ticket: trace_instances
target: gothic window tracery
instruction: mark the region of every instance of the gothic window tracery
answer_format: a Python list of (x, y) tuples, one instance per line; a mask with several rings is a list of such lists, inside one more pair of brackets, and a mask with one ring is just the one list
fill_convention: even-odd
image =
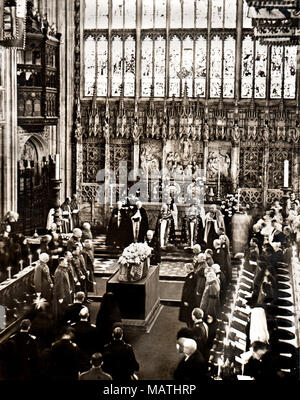
[[(140, 24), (136, 24), (139, 15), (138, 2), (133, 0), (85, 0), (84, 13), (84, 96), (92, 97), (97, 67), (97, 96), (120, 96), (122, 84), (124, 96), (135, 96), (135, 88), (139, 86), (140, 96), (149, 97), (153, 85), (153, 96), (158, 97), (178, 97), (182, 96), (186, 81), (189, 97), (202, 97), (217, 98), (221, 96), (225, 98), (233, 98), (238, 95), (244, 99), (251, 98), (262, 99), (267, 98), (276, 99), (280, 98), (295, 99), (296, 62), (297, 50), (295, 46), (278, 47), (272, 46), (271, 50), (251, 37), (252, 20), (248, 15), (248, 2), (243, 1), (243, 17), (241, 22), (237, 17), (237, 0), (170, 0), (141, 0), (140, 14)], [(236, 34), (237, 22), (242, 30), (241, 63), (236, 58)], [(235, 86), (234, 82), (237, 68), (241, 71), (240, 93), (234, 93)], [(134, 29), (141, 29), (140, 45), (135, 38)], [(210, 43), (208, 53), (206, 43)], [(206, 71), (207, 64), (211, 70)], [(140, 60), (140, 65), (135, 64)]]

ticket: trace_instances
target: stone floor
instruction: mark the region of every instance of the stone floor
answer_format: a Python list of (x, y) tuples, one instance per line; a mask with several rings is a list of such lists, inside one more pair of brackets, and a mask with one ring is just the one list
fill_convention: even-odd
[[(189, 253), (182, 249), (173, 248), (172, 250), (168, 251), (164, 251), (161, 255), (162, 261), (160, 265), (160, 277), (166, 277), (183, 278), (187, 275), (187, 271), (185, 267), (185, 263), (189, 263), (192, 261), (193, 255)], [(116, 272), (118, 268), (117, 260), (121, 252), (118, 252), (113, 249), (109, 248), (105, 245), (105, 235), (101, 235), (94, 238), (95, 258), (95, 272), (101, 274), (112, 274)]]

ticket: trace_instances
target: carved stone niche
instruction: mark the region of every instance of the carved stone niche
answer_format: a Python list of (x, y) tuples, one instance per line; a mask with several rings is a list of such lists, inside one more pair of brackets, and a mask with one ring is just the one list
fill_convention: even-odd
[(42, 162), (43, 157), (48, 157), (49, 153), (49, 132), (47, 128), (42, 132), (36, 133), (29, 132), (25, 130), (21, 127), (18, 127), (18, 144), (19, 142), (18, 151), (18, 160), (27, 160), (34, 161), (38, 163)]
[(207, 177), (206, 177), (208, 181), (215, 181), (218, 179), (219, 169), (220, 171), (220, 178), (224, 177), (226, 179), (230, 177), (231, 155), (231, 142), (215, 141), (210, 143), (208, 149), (207, 170)]

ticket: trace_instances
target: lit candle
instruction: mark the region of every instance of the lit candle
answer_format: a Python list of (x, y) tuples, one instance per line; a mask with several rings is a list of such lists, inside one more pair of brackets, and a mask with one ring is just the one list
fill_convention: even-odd
[(11, 266), (7, 267), (8, 275), (8, 279), (11, 279), (11, 267), (9, 267)]
[(220, 193), (220, 159), (218, 162), (218, 196)]
[(23, 269), (23, 260), (20, 260), (19, 265), (20, 263), (20, 271), (24, 270)]
[(29, 261), (29, 265), (33, 264), (32, 263), (32, 256), (31, 253), (28, 257)]
[(60, 179), (60, 156), (61, 155), (57, 154), (55, 156), (55, 179), (58, 180)]
[(218, 375), (216, 376), (220, 377), (221, 372), (221, 368), (222, 364), (223, 364), (221, 359), (218, 359)]
[(284, 187), (288, 187), (289, 185), (289, 162), (288, 160), (284, 160)]
[(243, 361), (242, 366), (242, 375), (244, 375), (244, 370), (245, 364)]

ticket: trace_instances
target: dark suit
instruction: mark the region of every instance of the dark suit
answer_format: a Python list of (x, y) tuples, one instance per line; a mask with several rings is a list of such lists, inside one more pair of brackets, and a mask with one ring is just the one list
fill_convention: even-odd
[(82, 364), (82, 355), (77, 345), (69, 340), (65, 339), (61, 339), (53, 343), (51, 349), (51, 375), (54, 380), (78, 380), (78, 372), (80, 371)]
[(112, 342), (104, 347), (103, 358), (104, 361), (103, 366), (103, 370), (108, 373), (112, 376), (113, 380), (120, 381), (130, 381), (130, 378), (134, 372), (139, 370), (139, 365), (135, 357), (134, 352), (131, 345), (126, 343), (122, 340), (113, 340)]
[(13, 379), (22, 380), (32, 379), (36, 377), (38, 372), (38, 343), (36, 337), (26, 332), (19, 332), (13, 336), (8, 340), (11, 344), (11, 349), (10, 358), (14, 365), (13, 372), (14, 376)]
[[(185, 322), (190, 328), (193, 323), (191, 316), (192, 310), (197, 307), (197, 303), (196, 288), (198, 280), (198, 276), (193, 272), (192, 272), (187, 275), (182, 291), (182, 296), (179, 313), (179, 321)], [(187, 303), (188, 305), (183, 304)]]
[(101, 367), (96, 367), (92, 368), (88, 371), (81, 374), (80, 373), (79, 380), (112, 380), (112, 377), (108, 374), (102, 371)]
[(80, 321), (79, 313), (84, 306), (82, 303), (75, 303), (68, 305), (62, 318), (62, 323), (64, 324), (68, 323), (69, 320), (70, 322), (71, 323), (75, 323)]
[(207, 366), (204, 359), (203, 355), (197, 350), (188, 358), (186, 362), (184, 358), (180, 361), (174, 373), (174, 380), (181, 382), (202, 382), (206, 380)]
[(97, 329), (95, 325), (93, 325), (86, 321), (80, 321), (72, 325), (75, 331), (75, 336), (74, 341), (82, 351), (84, 351), (90, 358), (95, 352), (99, 351), (99, 343), (97, 346)]

